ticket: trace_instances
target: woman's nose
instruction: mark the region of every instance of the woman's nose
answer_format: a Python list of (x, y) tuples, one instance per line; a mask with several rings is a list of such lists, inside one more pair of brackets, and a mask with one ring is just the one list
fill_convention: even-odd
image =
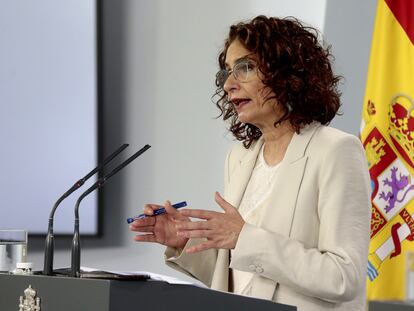
[(239, 88), (239, 84), (237, 80), (235, 78), (233, 73), (231, 73), (228, 77), (224, 84), (223, 88), (227, 93), (231, 93), (232, 90), (237, 89)]

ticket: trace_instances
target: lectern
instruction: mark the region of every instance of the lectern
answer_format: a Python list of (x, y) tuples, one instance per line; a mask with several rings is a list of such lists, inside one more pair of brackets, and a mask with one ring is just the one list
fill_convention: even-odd
[[(171, 311), (175, 310), (188, 311), (236, 310), (241, 311), (295, 311), (296, 307), (279, 304), (264, 300), (245, 297), (206, 289), (188, 285), (175, 285), (164, 282), (151, 280), (144, 280), (138, 281), (77, 278), (58, 276), (26, 275), (20, 275), (0, 274), (0, 311), (17, 311), (22, 304), (26, 295), (34, 292), (29, 287), (36, 291), (36, 297), (40, 298), (40, 311), (121, 311), (125, 310), (132, 311)], [(35, 311), (37, 307), (29, 309)]]

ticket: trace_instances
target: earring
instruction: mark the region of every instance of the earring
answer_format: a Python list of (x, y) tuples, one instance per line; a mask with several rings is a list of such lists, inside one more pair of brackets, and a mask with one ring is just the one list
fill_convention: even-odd
[(290, 102), (287, 102), (286, 105), (287, 113), (288, 115), (292, 112), (293, 108)]

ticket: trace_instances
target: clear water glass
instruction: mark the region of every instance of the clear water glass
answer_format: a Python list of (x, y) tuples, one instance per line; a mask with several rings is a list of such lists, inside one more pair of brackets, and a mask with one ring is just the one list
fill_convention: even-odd
[(27, 231), (18, 229), (0, 229), (0, 272), (10, 272), (14, 270), (18, 262), (27, 262)]

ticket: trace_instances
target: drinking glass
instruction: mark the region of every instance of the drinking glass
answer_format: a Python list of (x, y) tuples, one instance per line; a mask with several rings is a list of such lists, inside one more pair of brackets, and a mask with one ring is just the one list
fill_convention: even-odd
[(0, 272), (10, 272), (14, 270), (18, 262), (26, 262), (27, 258), (27, 231), (19, 229), (0, 229)]

